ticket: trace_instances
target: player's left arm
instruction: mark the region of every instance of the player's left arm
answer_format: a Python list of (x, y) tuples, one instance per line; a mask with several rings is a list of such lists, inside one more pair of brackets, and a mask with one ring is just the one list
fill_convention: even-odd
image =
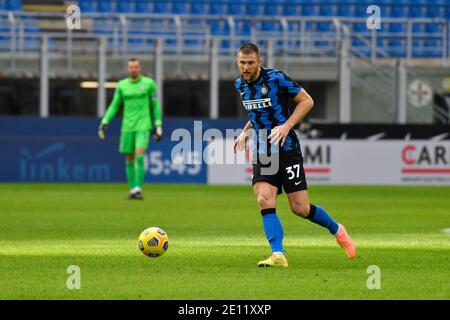
[(155, 127), (154, 133), (153, 134), (153, 138), (157, 141), (161, 140), (163, 132), (162, 131), (162, 118), (160, 105), (159, 101), (157, 97), (157, 92), (156, 83), (153, 82), (153, 85), (150, 91), (150, 106), (151, 110), (150, 110)]
[[(314, 106), (314, 102), (311, 96), (307, 93), (305, 89), (300, 88), (297, 84), (299, 92), (293, 97), (293, 101), (297, 104), (294, 111), (284, 124), (273, 128), (269, 136), (271, 144), (277, 144), (279, 141), (282, 147), (291, 129), (303, 119)], [(293, 88), (288, 88), (288, 92), (292, 93), (293, 90), (295, 92)]]

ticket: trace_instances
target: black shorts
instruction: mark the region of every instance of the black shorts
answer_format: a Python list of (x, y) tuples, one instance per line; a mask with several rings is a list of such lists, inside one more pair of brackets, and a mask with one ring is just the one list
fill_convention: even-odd
[[(281, 151), (278, 158), (272, 155), (270, 164), (268, 164), (267, 158), (262, 157), (258, 157), (257, 163), (253, 165), (253, 172), (252, 185), (258, 182), (266, 182), (278, 188), (278, 194), (281, 194), (283, 189), (286, 193), (290, 193), (298, 191), (307, 190), (307, 183), (303, 163), (303, 157), (301, 151)], [(279, 159), (278, 163), (278, 167), (274, 167), (273, 163), (277, 158)], [(270, 170), (269, 166), (275, 168), (274, 170)]]

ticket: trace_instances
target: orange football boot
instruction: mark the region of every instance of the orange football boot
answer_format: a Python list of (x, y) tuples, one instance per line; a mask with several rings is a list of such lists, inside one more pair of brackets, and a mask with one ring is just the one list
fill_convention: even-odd
[(356, 248), (353, 242), (347, 232), (344, 226), (345, 225), (339, 224), (339, 227), (338, 232), (336, 235), (336, 239), (338, 244), (345, 250), (346, 254), (349, 259), (353, 259), (355, 257), (356, 253)]

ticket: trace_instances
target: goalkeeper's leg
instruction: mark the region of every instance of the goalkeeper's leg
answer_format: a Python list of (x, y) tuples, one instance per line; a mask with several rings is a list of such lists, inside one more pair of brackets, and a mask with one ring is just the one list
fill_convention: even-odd
[(142, 188), (144, 180), (145, 172), (145, 157), (146, 149), (137, 149), (136, 152), (136, 161), (137, 165), (136, 170), (136, 180), (135, 193), (141, 196), (142, 198)]
[(136, 133), (135, 141), (136, 151), (135, 149), (136, 157), (136, 178), (135, 195), (140, 199), (142, 199), (142, 188), (146, 171), (145, 166), (145, 155), (147, 151), (149, 143), (149, 135), (150, 135), (149, 131), (141, 131)]
[(126, 175), (130, 189), (129, 199), (134, 199), (133, 192), (136, 186), (136, 168), (135, 145), (135, 134), (131, 132), (122, 132), (120, 138), (120, 145), (119, 149), (120, 153), (125, 154), (125, 167)]
[(126, 170), (126, 174), (131, 193), (136, 186), (135, 164), (135, 155), (133, 154), (126, 154), (125, 156)]

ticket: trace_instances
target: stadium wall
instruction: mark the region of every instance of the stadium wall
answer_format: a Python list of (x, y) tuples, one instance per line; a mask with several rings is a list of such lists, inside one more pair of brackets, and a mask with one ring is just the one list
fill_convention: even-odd
[[(358, 184), (381, 185), (450, 185), (450, 145), (448, 128), (432, 126), (392, 126), (378, 127), (380, 131), (388, 133), (387, 140), (377, 140), (384, 135), (373, 135), (374, 131), (366, 126), (334, 126), (320, 125), (314, 129), (301, 133), (305, 167), (309, 184)], [(114, 121), (108, 129), (106, 141), (100, 141), (97, 137), (98, 118), (50, 118), (46, 119), (17, 117), (0, 117), (0, 153), (1, 159), (0, 182), (125, 182), (123, 157), (117, 152), (121, 121)], [(233, 157), (232, 148), (234, 129), (242, 128), (246, 120), (222, 120), (167, 118), (164, 123), (165, 139), (158, 143), (152, 143), (148, 155), (148, 169), (146, 183), (198, 183), (221, 184), (248, 184), (251, 180), (251, 164), (245, 163), (245, 153), (236, 158), (240, 164), (224, 165), (222, 161)], [(420, 140), (411, 140), (411, 134), (406, 134), (406, 139), (393, 138), (415, 131), (420, 132)], [(185, 149), (184, 158), (172, 157), (173, 150), (181, 150), (180, 145)], [(343, 135), (353, 136), (348, 132), (358, 132), (359, 139), (342, 140)], [(362, 129), (371, 134), (362, 139)], [(427, 129), (431, 136), (425, 138)]]

